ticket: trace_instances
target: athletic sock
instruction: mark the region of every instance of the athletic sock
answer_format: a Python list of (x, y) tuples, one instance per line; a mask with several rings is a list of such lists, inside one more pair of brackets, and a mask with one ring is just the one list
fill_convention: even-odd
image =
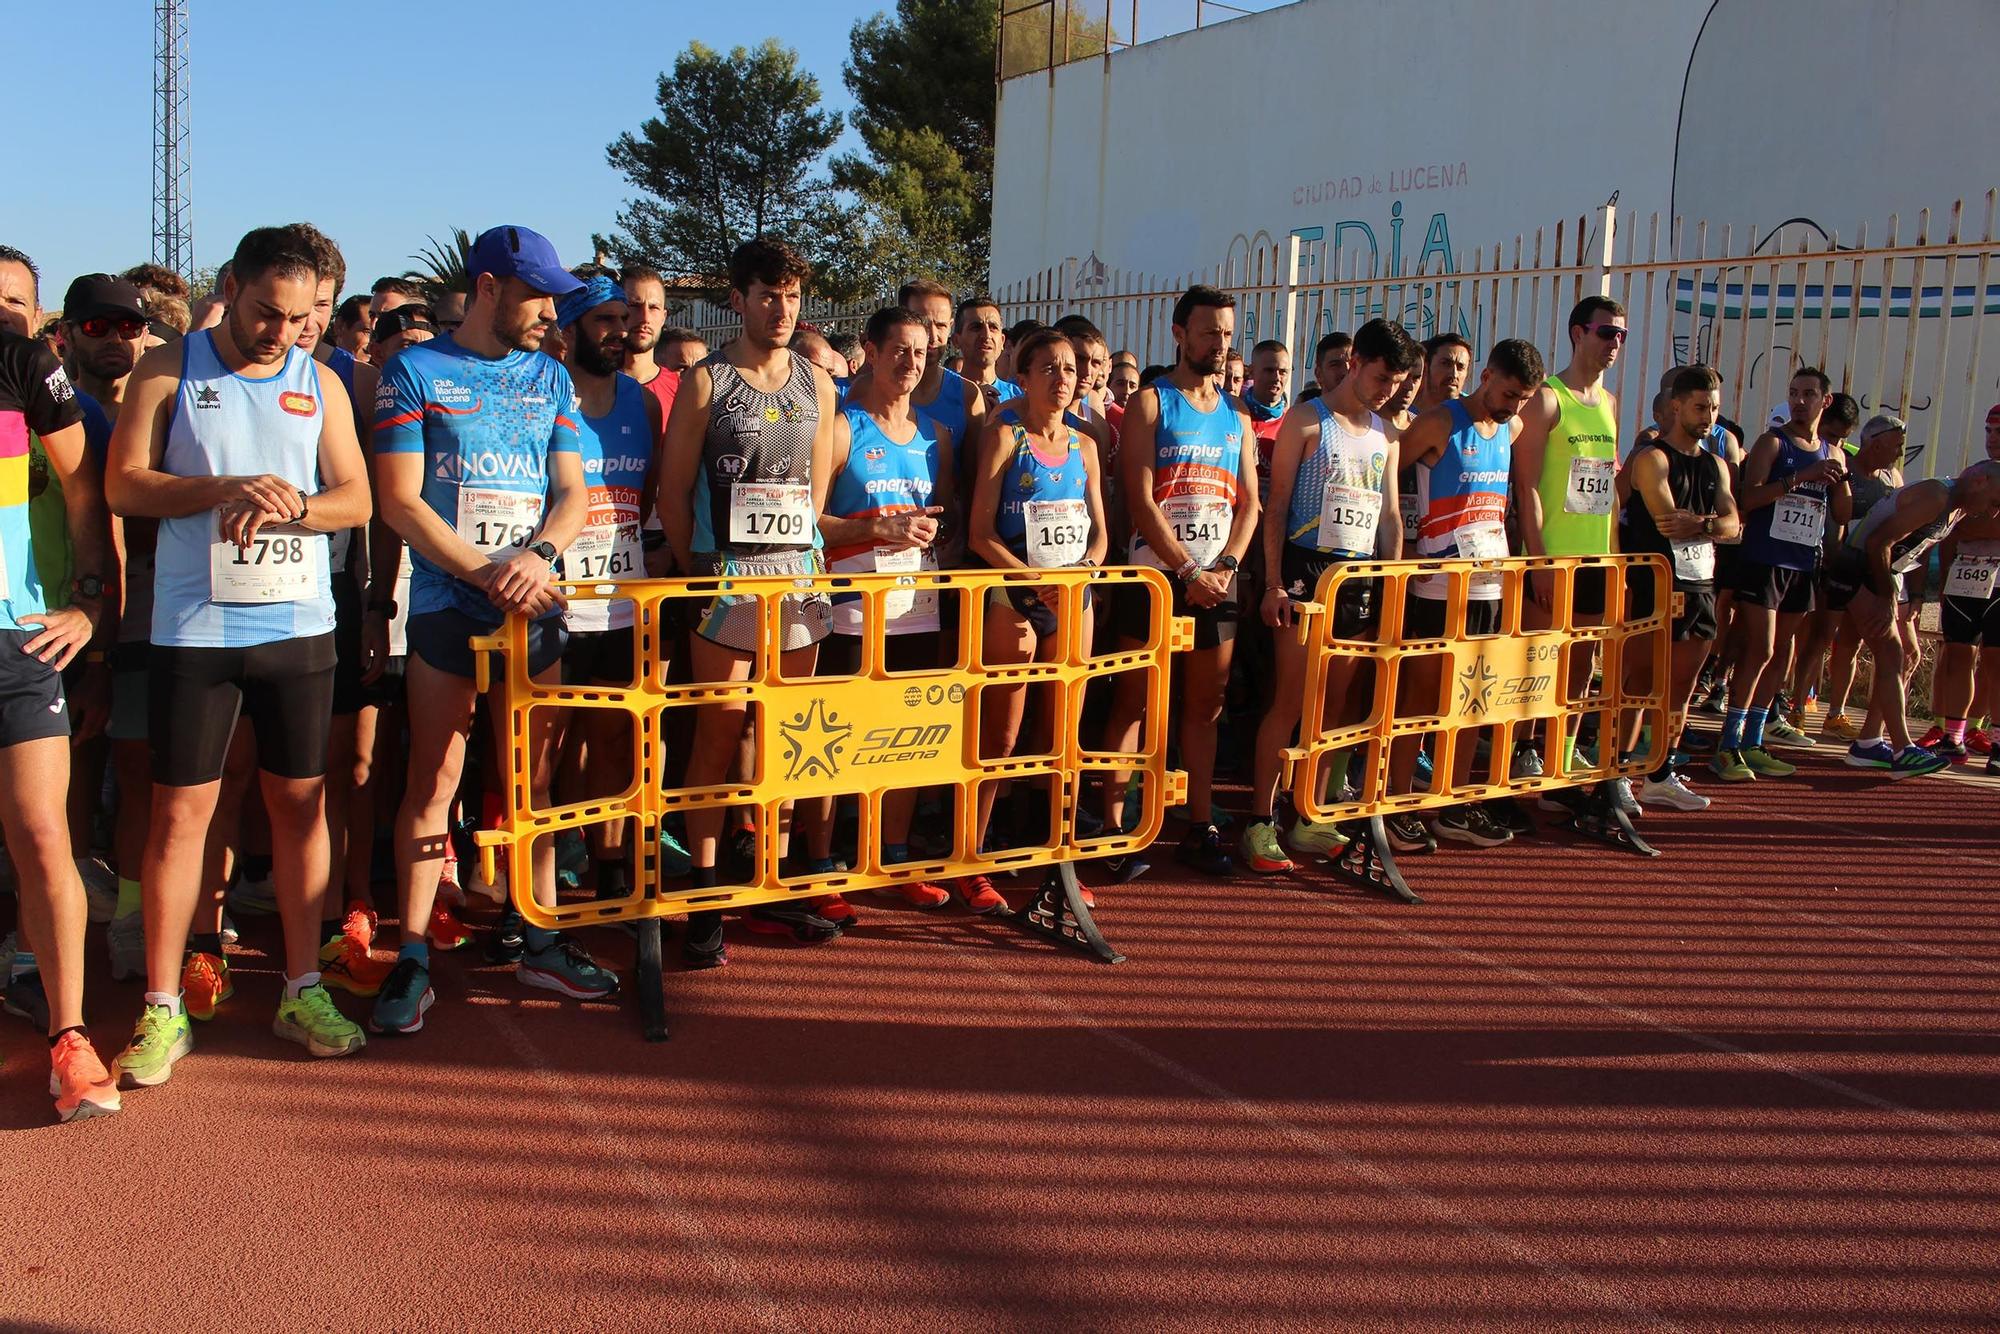
[(629, 892), (626, 863), (622, 859), (599, 862), (597, 870), (597, 897), (605, 899), (617, 899), (626, 897)]
[(1728, 709), (1718, 744), (1718, 749), (1724, 751), (1741, 749), (1748, 710), (1731, 705)]
[(1946, 739), (1956, 746), (1963, 746), (1967, 729), (1967, 720), (1963, 718), (1946, 719), (1943, 730)]
[(296, 999), (304, 990), (321, 982), (321, 972), (313, 971), (304, 974), (297, 978), (285, 977), (285, 999)]
[(1742, 747), (1746, 749), (1755, 749), (1763, 747), (1765, 726), (1770, 710), (1769, 706), (1763, 707), (1752, 707), (1746, 710), (1742, 738)]
[(115, 918), (124, 918), (140, 913), (143, 905), (141, 885), (139, 881), (120, 876), (117, 882), (117, 900), (114, 912)]
[(148, 1006), (166, 1006), (172, 1015), (179, 1016), (185, 1013), (182, 993), (162, 993), (149, 991), (144, 994), (143, 1001)]
[(557, 933), (551, 930), (524, 924), (522, 934), (526, 953), (538, 953), (549, 948), (556, 941)]
[(218, 958), (226, 957), (220, 933), (196, 933), (189, 936), (189, 948), (192, 952), (208, 954)]
[(711, 866), (691, 866), (689, 871), (691, 887), (699, 889), (715, 888), (718, 883), (716, 867)]
[(398, 952), (398, 962), (407, 959), (412, 959), (428, 969), (430, 962), (430, 952), (428, 942), (420, 940), (402, 943)]
[(83, 1025), (74, 1025), (59, 1030), (48, 1038), (48, 1043), (51, 1049), (58, 1044), (63, 1037), (72, 1032), (87, 1035), (87, 1031)]

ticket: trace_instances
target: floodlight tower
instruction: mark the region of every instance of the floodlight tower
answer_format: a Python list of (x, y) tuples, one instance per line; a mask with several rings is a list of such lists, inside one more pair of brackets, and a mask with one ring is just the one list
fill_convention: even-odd
[(190, 180), (189, 78), (187, 44), (188, 0), (155, 0), (156, 58), (154, 75), (153, 260), (186, 278), (193, 271)]

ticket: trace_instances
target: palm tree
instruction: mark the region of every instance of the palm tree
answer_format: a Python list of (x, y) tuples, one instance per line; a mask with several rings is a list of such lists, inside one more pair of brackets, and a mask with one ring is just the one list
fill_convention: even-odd
[(404, 272), (405, 279), (420, 283), (433, 295), (449, 292), (469, 292), (468, 257), (474, 241), (472, 234), (464, 228), (453, 228), (452, 244), (448, 247), (427, 234), (427, 246), (411, 258), (420, 262), (423, 267)]

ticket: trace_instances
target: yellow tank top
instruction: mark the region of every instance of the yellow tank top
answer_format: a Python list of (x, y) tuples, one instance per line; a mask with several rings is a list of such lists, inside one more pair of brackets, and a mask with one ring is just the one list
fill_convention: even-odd
[(1615, 475), (1617, 463), (1617, 422), (1602, 389), (1597, 404), (1584, 404), (1556, 374), (1544, 381), (1556, 396), (1560, 413), (1548, 437), (1538, 488), (1542, 504), (1544, 549), (1551, 555), (1596, 555), (1610, 552), (1615, 512)]

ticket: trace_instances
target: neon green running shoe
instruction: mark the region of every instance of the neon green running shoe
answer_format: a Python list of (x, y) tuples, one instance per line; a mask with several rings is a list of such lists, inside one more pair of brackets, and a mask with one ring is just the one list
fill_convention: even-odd
[(166, 1005), (147, 1005), (125, 1049), (113, 1061), (113, 1073), (121, 1087), (152, 1087), (169, 1080), (174, 1063), (192, 1051), (191, 1025), (186, 1013), (174, 1014)]
[(1797, 767), (1772, 755), (1763, 747), (1750, 747), (1739, 752), (1743, 763), (1758, 777), (1787, 777), (1797, 773)]
[(1262, 819), (1248, 825), (1241, 839), (1241, 848), (1244, 860), (1253, 871), (1260, 874), (1277, 874), (1295, 869), (1294, 864), (1286, 855), (1280, 845), (1276, 828), (1270, 819)]
[(316, 983), (303, 989), (297, 997), (281, 999), (273, 1025), (274, 1035), (304, 1046), (312, 1056), (326, 1058), (351, 1054), (365, 1047), (365, 1036), (361, 1028), (342, 1014), (323, 985)]
[(1338, 859), (1350, 840), (1333, 822), (1313, 823), (1300, 816), (1286, 835), (1286, 843), (1292, 852), (1305, 856)]
[(1711, 770), (1720, 781), (1735, 783), (1755, 781), (1756, 775), (1746, 762), (1743, 751), (1736, 749), (1718, 749), (1710, 764)]

